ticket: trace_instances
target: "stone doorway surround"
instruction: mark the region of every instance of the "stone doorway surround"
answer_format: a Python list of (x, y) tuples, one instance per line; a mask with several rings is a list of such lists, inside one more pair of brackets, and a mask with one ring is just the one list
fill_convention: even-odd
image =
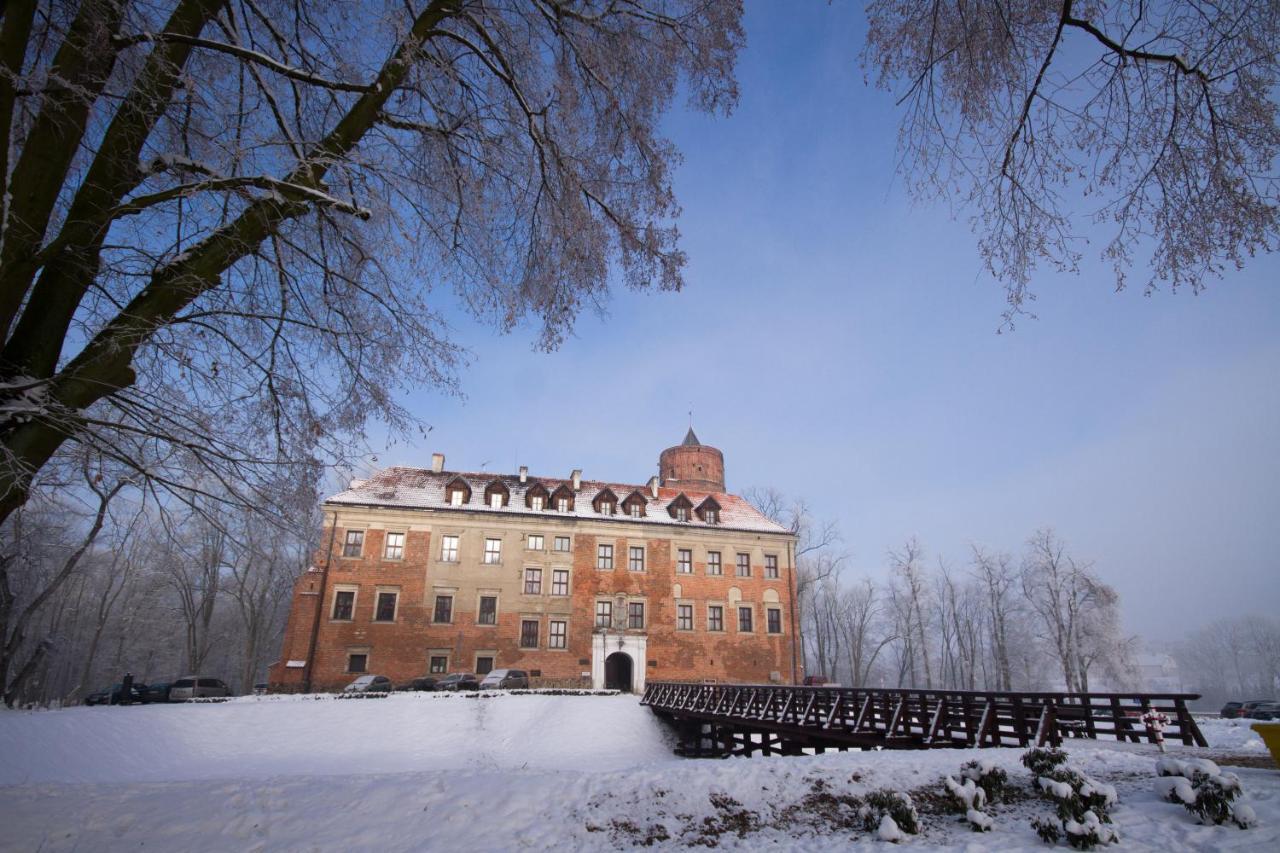
[(642, 693), (645, 685), (646, 666), (647, 636), (640, 634), (628, 634), (612, 630), (607, 630), (592, 634), (592, 657), (591, 676), (593, 689), (601, 690), (605, 688), (605, 660), (609, 655), (620, 652), (629, 656), (632, 661), (631, 691), (635, 693)]

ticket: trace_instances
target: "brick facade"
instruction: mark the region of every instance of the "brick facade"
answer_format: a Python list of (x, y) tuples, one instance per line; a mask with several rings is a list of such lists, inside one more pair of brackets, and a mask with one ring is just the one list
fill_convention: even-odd
[[(794, 653), (794, 538), (733, 495), (713, 494), (714, 501), (730, 510), (710, 524), (693, 517), (681, 522), (661, 510), (683, 495), (696, 506), (708, 496), (665, 487), (608, 484), (621, 501), (634, 491), (645, 491), (649, 513), (642, 519), (590, 512), (589, 494), (607, 494), (605, 484), (579, 482), (573, 514), (522, 507), (524, 488), (537, 481), (553, 491), (564, 481), (510, 478), (511, 505), (494, 507), (484, 502), (485, 483), (496, 475), (443, 472), (396, 468), (373, 479), (368, 494), (409, 494), (401, 506), (377, 505), (362, 492), (346, 492), (324, 503), (326, 528), (312, 568), (297, 580), (280, 659), (268, 675), (274, 689), (336, 689), (355, 679), (362, 661), (367, 672), (387, 675), (397, 682), (427, 674), (433, 657), (445, 671), (476, 671), (483, 657), (496, 667), (538, 670), (544, 683), (604, 686), (605, 661), (631, 662), (631, 687), (650, 679), (710, 679), (734, 682), (790, 682), (800, 675)], [(450, 506), (444, 484), (460, 477), (472, 484), (472, 500), (463, 506)], [(597, 627), (597, 602), (610, 602), (613, 623)], [(496, 599), (494, 624), (482, 622), (482, 598)], [(600, 545), (612, 546), (612, 568), (598, 568)], [(536, 642), (521, 643), (524, 622), (536, 624)], [(721, 608), (722, 630), (711, 630), (712, 607)], [(552, 628), (563, 629), (563, 648), (556, 648)], [(690, 572), (681, 571), (679, 554), (688, 551)], [(750, 608), (750, 625), (740, 623), (739, 608)], [(642, 606), (642, 622), (632, 625), (633, 606)], [(358, 547), (347, 547), (349, 533), (361, 537)], [(681, 604), (693, 624), (681, 625)], [(425, 485), (412, 492), (403, 485), (409, 481)], [(719, 553), (720, 574), (714, 574), (714, 554)], [(632, 547), (643, 557), (632, 565)], [(566, 536), (569, 550), (556, 550)], [(534, 640), (527, 626), (522, 639)]]

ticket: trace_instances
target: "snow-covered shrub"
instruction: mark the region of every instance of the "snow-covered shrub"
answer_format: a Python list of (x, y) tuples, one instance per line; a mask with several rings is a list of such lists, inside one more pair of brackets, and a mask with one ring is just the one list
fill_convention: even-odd
[(1234, 773), (1225, 773), (1213, 762), (1206, 759), (1185, 759), (1161, 758), (1155, 767), (1159, 777), (1155, 781), (1156, 794), (1168, 802), (1180, 804), (1197, 817), (1201, 823), (1220, 825), (1230, 820), (1243, 829), (1257, 821), (1251, 806), (1236, 802), (1243, 793), (1239, 778)]
[(943, 779), (945, 788), (952, 798), (954, 808), (956, 812), (961, 813), (971, 809), (981, 809), (986, 805), (987, 799), (985, 791), (976, 785), (972, 779), (966, 779), (959, 783), (952, 776), (947, 776)]
[(990, 831), (994, 825), (994, 820), (984, 812), (977, 809), (969, 808), (966, 813), (966, 819), (969, 823), (975, 832), (983, 832)]
[(909, 795), (889, 789), (882, 789), (868, 794), (858, 812), (858, 816), (867, 832), (877, 832), (881, 840), (892, 841), (902, 840), (905, 834), (916, 834), (919, 830), (919, 821), (917, 812)]
[(1064, 766), (1056, 766), (1045, 774), (1037, 776), (1036, 783), (1044, 796), (1054, 801), (1058, 824), (1051, 832), (1046, 821), (1033, 820), (1032, 825), (1045, 843), (1055, 844), (1062, 837), (1074, 848), (1084, 850), (1091, 849), (1099, 844), (1113, 843), (1119, 840), (1118, 834), (1108, 825), (1112, 822), (1108, 810), (1119, 800), (1114, 787), (1094, 780), (1075, 770)]
[(1007, 772), (989, 759), (980, 759), (967, 762), (961, 767), (960, 772), (962, 779), (971, 780), (985, 793), (986, 801), (990, 803), (1000, 802), (1003, 796), (1008, 777)]
[(1031, 822), (1033, 828), (1044, 843), (1051, 845), (1055, 845), (1060, 840), (1062, 833), (1062, 826), (1060, 822), (1052, 819), (1033, 818)]
[(1068, 753), (1060, 749), (1053, 747), (1037, 747), (1029, 750), (1023, 754), (1021, 761), (1031, 772), (1033, 779), (1045, 775), (1066, 762)]
[(1084, 812), (1080, 820), (1067, 820), (1063, 822), (1063, 830), (1068, 844), (1074, 848), (1082, 850), (1088, 850), (1100, 844), (1119, 842), (1119, 835), (1112, 827), (1102, 821), (1092, 810)]

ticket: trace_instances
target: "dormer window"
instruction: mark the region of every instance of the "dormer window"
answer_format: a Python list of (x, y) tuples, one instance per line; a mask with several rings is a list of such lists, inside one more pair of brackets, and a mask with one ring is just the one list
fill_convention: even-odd
[(643, 495), (637, 490), (633, 490), (621, 504), (622, 510), (629, 516), (633, 518), (645, 518), (647, 501)]
[(641, 518), (643, 514), (643, 507), (641, 504), (633, 502), (629, 507), (629, 513), (632, 518)]
[(500, 509), (503, 507), (504, 499), (502, 494), (494, 493), (489, 496), (490, 507), (494, 509)]
[(534, 483), (525, 491), (525, 501), (528, 508), (535, 511), (542, 511), (548, 506), (549, 494), (545, 486), (540, 483)]
[(682, 506), (675, 508), (675, 519), (682, 522), (688, 521), (688, 509)]
[(539, 511), (544, 509), (545, 497), (541, 495), (535, 495), (530, 498), (530, 508)]
[(498, 480), (490, 483), (485, 490), (485, 499), (488, 506), (493, 509), (501, 509), (508, 505), (510, 493), (508, 488), (502, 481)]
[(605, 488), (598, 493), (593, 500), (593, 505), (596, 512), (603, 515), (613, 515), (617, 505), (617, 497), (612, 490)]
[(608, 501), (604, 501), (599, 504), (600, 509), (599, 510), (601, 514), (609, 515), (613, 515), (613, 504)]
[(446, 501), (449, 505), (457, 507), (469, 503), (471, 496), (471, 489), (465, 480), (460, 477), (456, 477), (445, 486), (446, 496)]
[(695, 512), (700, 519), (707, 524), (717, 524), (719, 521), (720, 506), (714, 498), (709, 496), (699, 504)]
[(558, 512), (566, 513), (569, 511), (570, 503), (569, 499), (566, 497), (559, 497), (557, 500), (556, 508)]
[(705, 511), (704, 519), (707, 524), (714, 524), (718, 523), (718, 511), (713, 509)]
[(667, 505), (668, 513), (676, 520), (682, 522), (687, 522), (690, 518), (690, 513), (693, 508), (692, 502), (687, 496), (681, 493)]
[(574, 508), (574, 496), (572, 490), (566, 485), (561, 484), (551, 495), (551, 501), (557, 512), (566, 513), (573, 512)]

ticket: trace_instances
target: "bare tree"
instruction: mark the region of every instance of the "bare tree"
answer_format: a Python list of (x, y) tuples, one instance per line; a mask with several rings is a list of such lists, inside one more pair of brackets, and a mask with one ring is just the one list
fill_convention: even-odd
[[(923, 549), (914, 537), (905, 542), (901, 549), (889, 552), (890, 567), (894, 580), (890, 587), (898, 622), (897, 634), (903, 644), (905, 669), (900, 671), (900, 677), (906, 674), (908, 686), (933, 688), (933, 677), (926, 626), (928, 605)], [(918, 679), (922, 673), (923, 685)]]
[(1274, 94), (1280, 82), (1280, 17), (1272, 0), (1146, 2), (1142, 0), (987, 2), (879, 0), (868, 5), (869, 29), (862, 61), (881, 86), (895, 92), (904, 111), (898, 142), (914, 196), (956, 199), (968, 208), (986, 266), (1006, 284), (1010, 319), (1027, 308), (1031, 273), (1042, 260), (1061, 270), (1076, 270), (1084, 237), (1073, 210), (1084, 208), (1084, 219), (1111, 231), (1101, 255), (1114, 266), (1117, 287), (1123, 287), (1137, 251), (1151, 250), (1148, 293), (1161, 281), (1199, 291), (1206, 279), (1260, 251), (1274, 251), (1280, 231), (1280, 128)]
[(992, 554), (976, 546), (972, 546), (972, 562), (973, 570), (985, 593), (986, 611), (991, 648), (997, 677), (995, 687), (1001, 690), (1010, 690), (1013, 686), (1009, 649), (1010, 617), (1014, 606), (1011, 595), (1017, 582), (1017, 573), (1013, 567), (1011, 555), (1003, 553)]
[(671, 176), (677, 153), (658, 128), (677, 90), (706, 112), (726, 111), (737, 99), (732, 69), (743, 40), (740, 3), (691, 0), (608, 2), (433, 0), (385, 4), (336, 4), (306, 0), (159, 0), (155, 2), (14, 0), (0, 14), (0, 426), (0, 523), (27, 500), (35, 477), (70, 441), (137, 465), (122, 445), (144, 440), (170, 450), (195, 477), (138, 465), (154, 487), (189, 497), (191, 489), (259, 504), (257, 486), (291, 460), (343, 461), (366, 418), (377, 417), (401, 433), (418, 425), (395, 401), (397, 388), (452, 387), (463, 352), (447, 338), (448, 292), (472, 315), (505, 330), (533, 318), (543, 347), (556, 347), (580, 310), (601, 305), (612, 282), (677, 291), (684, 283)]

